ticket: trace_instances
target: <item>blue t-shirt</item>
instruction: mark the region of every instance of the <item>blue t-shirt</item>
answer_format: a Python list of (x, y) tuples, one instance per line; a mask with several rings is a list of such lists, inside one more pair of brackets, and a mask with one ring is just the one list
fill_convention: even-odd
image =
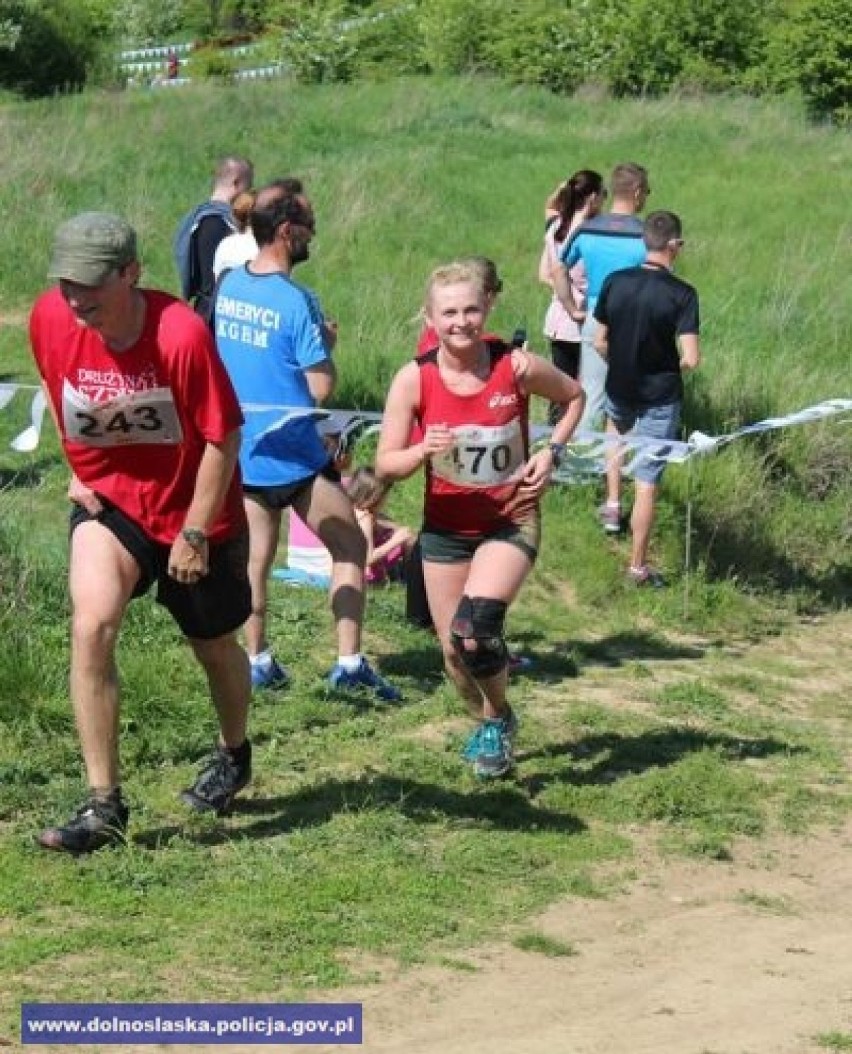
[(583, 262), (587, 278), (586, 298), (589, 308), (593, 308), (607, 277), (613, 272), (642, 264), (646, 257), (646, 249), (643, 238), (643, 222), (638, 216), (606, 213), (591, 218), (579, 226), (564, 246), (560, 254), (560, 260), (569, 269), (579, 261)]
[(311, 416), (297, 417), (281, 425), (285, 407), (311, 408), (316, 404), (309, 390), (304, 371), (329, 359), (322, 337), (322, 315), (315, 295), (282, 274), (254, 275), (244, 266), (229, 272), (221, 281), (215, 307), (215, 333), (218, 350), (232, 381), (245, 417), (240, 463), (244, 483), (254, 486), (283, 486), (313, 476), (327, 464), (329, 457)]

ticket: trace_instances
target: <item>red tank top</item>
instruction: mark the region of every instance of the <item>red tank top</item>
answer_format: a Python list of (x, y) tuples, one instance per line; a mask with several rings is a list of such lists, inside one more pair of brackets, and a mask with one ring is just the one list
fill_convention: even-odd
[(514, 496), (528, 457), (528, 398), (519, 390), (512, 363), (512, 348), (500, 341), (487, 343), (491, 358), (490, 373), (480, 392), (470, 395), (458, 395), (448, 390), (441, 377), (435, 349), (418, 359), (421, 390), (417, 421), (424, 431), (430, 424), (446, 424), (456, 433), (457, 443), (452, 451), (427, 461), (424, 524), (429, 529), (471, 536), (486, 534), (513, 522), (505, 507)]

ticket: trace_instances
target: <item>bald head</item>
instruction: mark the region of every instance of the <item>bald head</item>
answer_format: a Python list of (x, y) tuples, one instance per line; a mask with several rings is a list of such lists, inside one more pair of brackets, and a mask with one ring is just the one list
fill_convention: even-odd
[(253, 167), (252, 162), (245, 158), (238, 156), (228, 156), (219, 160), (214, 171), (213, 189), (211, 199), (226, 202), (231, 205), (238, 195), (250, 189), (253, 181)]

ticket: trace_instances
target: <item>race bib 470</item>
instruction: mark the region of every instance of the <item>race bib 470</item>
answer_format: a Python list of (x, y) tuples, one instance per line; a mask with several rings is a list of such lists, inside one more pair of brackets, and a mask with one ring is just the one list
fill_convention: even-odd
[(432, 458), (432, 468), (435, 475), (450, 482), (469, 487), (488, 487), (510, 483), (521, 477), (525, 462), (524, 442), (519, 420), (515, 419), (503, 425), (495, 426), (460, 426), (453, 429), (457, 442), (452, 450)]

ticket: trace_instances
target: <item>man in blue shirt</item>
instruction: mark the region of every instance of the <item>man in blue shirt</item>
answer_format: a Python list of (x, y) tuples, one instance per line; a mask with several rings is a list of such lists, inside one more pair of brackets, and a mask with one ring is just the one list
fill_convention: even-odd
[[(611, 176), (612, 205), (609, 212), (591, 218), (580, 225), (565, 245), (560, 256), (560, 265), (553, 270), (554, 290), (571, 317), (582, 324), (580, 381), (586, 393), (586, 407), (577, 431), (587, 430), (598, 426), (603, 412), (606, 364), (595, 349), (595, 330), (594, 307), (607, 277), (615, 271), (641, 264), (646, 256), (642, 222), (638, 215), (644, 207), (650, 192), (647, 170), (638, 164), (626, 163), (615, 166)], [(583, 262), (587, 279), (586, 303), (583, 307), (577, 302), (570, 282), (569, 271), (579, 261)]]
[(329, 679), (334, 690), (366, 689), (387, 702), (400, 699), (400, 692), (374, 671), (361, 653), (366, 543), (347, 494), (340, 487), (310, 410), (333, 393), (337, 373), (331, 357), (335, 331), (325, 323), (315, 294), (291, 279), (293, 267), (307, 259), (316, 224), (308, 198), (280, 181), (260, 190), (250, 220), (259, 249), (254, 261), (224, 274), (217, 293), (214, 322), (217, 346), (234, 385), (245, 416), (240, 462), (250, 537), (249, 576), (252, 593), (252, 613), (244, 627), (254, 688), (284, 688), (290, 678), (273, 657), (267, 635), (267, 582), (278, 544), (283, 509), (291, 505), (329, 550), (332, 558), (331, 604), (336, 624), (339, 655)]

